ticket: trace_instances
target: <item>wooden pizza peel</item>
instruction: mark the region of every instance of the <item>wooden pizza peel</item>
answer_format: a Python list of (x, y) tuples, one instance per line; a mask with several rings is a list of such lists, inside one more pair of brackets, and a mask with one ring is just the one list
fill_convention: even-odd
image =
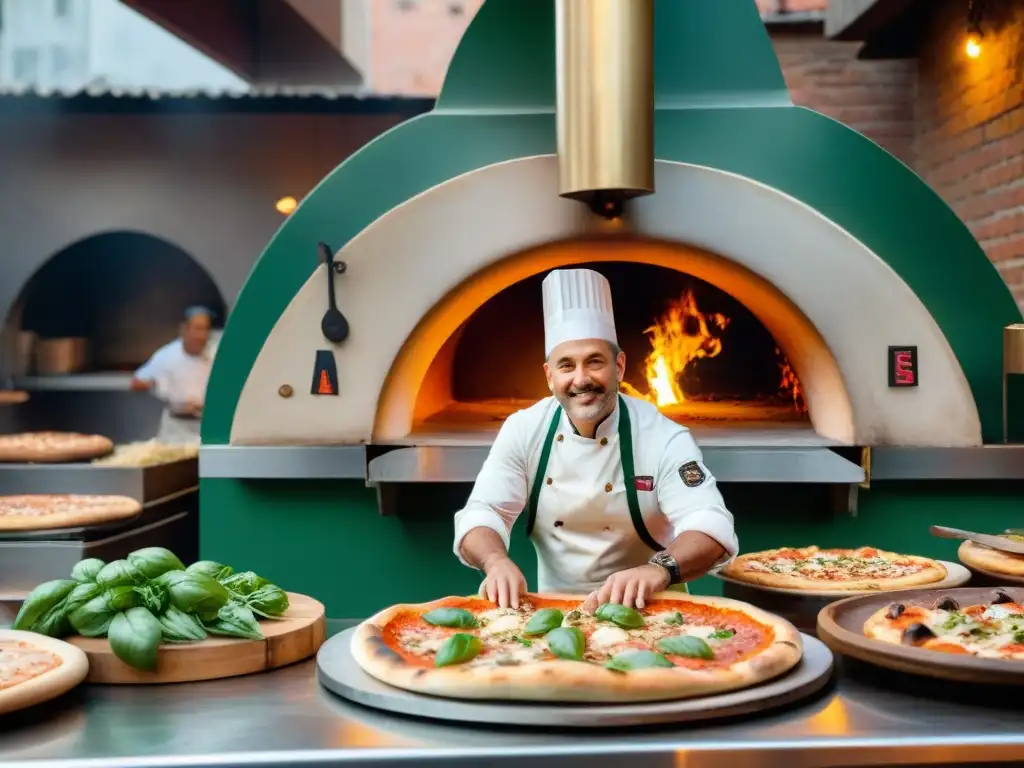
[[(892, 594), (898, 592), (914, 590), (921, 587), (913, 587), (890, 590), (880, 593), (876, 590), (868, 591), (839, 590), (819, 591), (797, 590), (749, 584), (718, 573), (711, 574), (723, 582), (723, 596), (749, 603), (757, 607), (780, 616), (791, 622), (802, 632), (813, 635), (818, 631), (818, 613), (829, 605), (851, 597), (866, 595)], [(938, 560), (947, 570), (947, 578), (927, 587), (931, 589), (944, 589), (962, 587), (970, 581), (972, 572), (962, 564)]]
[[(835, 652), (877, 666), (909, 674), (968, 683), (984, 683), (1000, 685), (1024, 685), (1024, 664), (1019, 661), (981, 658), (973, 656), (945, 653), (883, 642), (863, 635), (863, 626), (867, 619), (877, 611), (894, 602), (932, 608), (941, 597), (950, 596), (963, 605), (990, 604), (996, 595), (996, 587), (970, 587), (954, 589), (929, 588), (848, 598), (831, 604), (821, 611), (818, 618), (818, 637)], [(1024, 587), (1005, 587), (1004, 591), (1018, 602), (1024, 602)]]
[(106, 638), (69, 637), (68, 642), (85, 652), (89, 660), (88, 683), (129, 684), (153, 684), (190, 682), (240, 676), (275, 669), (312, 657), (326, 640), (325, 607), (313, 598), (289, 592), (289, 608), (281, 619), (259, 621), (264, 640), (251, 640), (222, 637), (211, 637), (198, 643), (164, 644), (159, 647), (156, 669), (149, 671), (137, 670), (115, 656)]
[(6, 689), (0, 689), (0, 714), (16, 711), (53, 699), (71, 690), (85, 680), (89, 666), (86, 654), (69, 643), (35, 633), (8, 629), (0, 629), (0, 640), (5, 640), (25, 642), (55, 654), (62, 659), (61, 665), (25, 682)]

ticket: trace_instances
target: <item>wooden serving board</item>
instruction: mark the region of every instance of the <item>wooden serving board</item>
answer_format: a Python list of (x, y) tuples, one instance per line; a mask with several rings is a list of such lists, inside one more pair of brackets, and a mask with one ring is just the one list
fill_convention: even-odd
[(291, 664), (315, 655), (326, 638), (325, 608), (321, 603), (308, 596), (288, 593), (290, 606), (282, 619), (260, 621), (260, 627), (265, 637), (261, 640), (234, 639), (214, 636), (198, 643), (164, 644), (159, 647), (156, 669), (150, 671), (136, 670), (116, 657), (106, 638), (88, 638), (73, 636), (67, 640), (85, 652), (89, 660), (88, 682), (110, 684), (154, 684), (192, 682), (245, 675), (270, 670)]
[(27, 643), (59, 656), (62, 662), (59, 666), (36, 677), (6, 689), (0, 690), (0, 715), (29, 707), (55, 698), (74, 688), (86, 678), (89, 664), (87, 657), (81, 650), (66, 642), (31, 632), (5, 629), (0, 629), (0, 640)]
[[(1024, 685), (1024, 663), (1014, 660), (981, 658), (970, 655), (953, 654), (888, 643), (865, 636), (863, 630), (864, 622), (878, 610), (894, 602), (931, 607), (944, 596), (953, 597), (963, 606), (991, 602), (999, 588), (989, 587), (972, 587), (953, 589), (923, 589), (850, 598), (826, 606), (818, 616), (818, 637), (834, 651), (870, 664), (906, 673), (959, 682), (1010, 685)], [(1007, 587), (1003, 590), (1018, 602), (1024, 601), (1024, 587)]]

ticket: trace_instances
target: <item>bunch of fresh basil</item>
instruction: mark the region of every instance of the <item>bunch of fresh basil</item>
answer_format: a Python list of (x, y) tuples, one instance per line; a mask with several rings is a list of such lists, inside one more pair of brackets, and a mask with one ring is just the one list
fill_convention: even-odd
[(106, 637), (115, 656), (136, 669), (149, 670), (155, 668), (159, 644), (198, 642), (211, 634), (252, 639), (263, 639), (257, 617), (278, 618), (289, 608), (287, 593), (251, 571), (237, 573), (229, 566), (210, 561), (199, 561), (187, 567), (170, 551), (156, 546), (134, 551), (124, 559), (106, 563), (96, 558), (83, 560), (74, 566), (69, 578), (42, 583), (25, 599), (12, 628), (59, 638), (76, 633), (86, 637)]

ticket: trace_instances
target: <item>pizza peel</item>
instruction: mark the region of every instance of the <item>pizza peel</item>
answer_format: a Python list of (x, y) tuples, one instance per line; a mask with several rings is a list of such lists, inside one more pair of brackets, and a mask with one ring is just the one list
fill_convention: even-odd
[(818, 615), (817, 636), (833, 651), (869, 664), (905, 673), (960, 682), (1005, 685), (1024, 685), (1024, 663), (1018, 660), (992, 659), (934, 651), (883, 642), (863, 635), (863, 626), (867, 619), (877, 611), (895, 602), (931, 608), (943, 597), (953, 597), (963, 606), (974, 604), (990, 604), (1000, 589), (1018, 602), (1024, 601), (1024, 587), (970, 587), (954, 589), (939, 589), (929, 588), (848, 598), (828, 605)]
[(1015, 554), (1024, 554), (1024, 542), (1018, 542), (999, 536), (971, 532), (959, 529), (933, 525), (929, 529), (932, 535), (941, 538), (970, 540), (990, 548)]

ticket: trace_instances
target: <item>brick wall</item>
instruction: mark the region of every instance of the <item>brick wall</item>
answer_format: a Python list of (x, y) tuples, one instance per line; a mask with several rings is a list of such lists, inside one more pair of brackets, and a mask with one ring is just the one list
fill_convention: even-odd
[(1008, 13), (986, 28), (981, 56), (973, 60), (965, 54), (964, 2), (934, 0), (942, 5), (930, 23), (919, 59), (915, 167), (925, 180), (948, 202), (971, 229), (1020, 303), (1024, 306), (1024, 8), (1007, 3)]

